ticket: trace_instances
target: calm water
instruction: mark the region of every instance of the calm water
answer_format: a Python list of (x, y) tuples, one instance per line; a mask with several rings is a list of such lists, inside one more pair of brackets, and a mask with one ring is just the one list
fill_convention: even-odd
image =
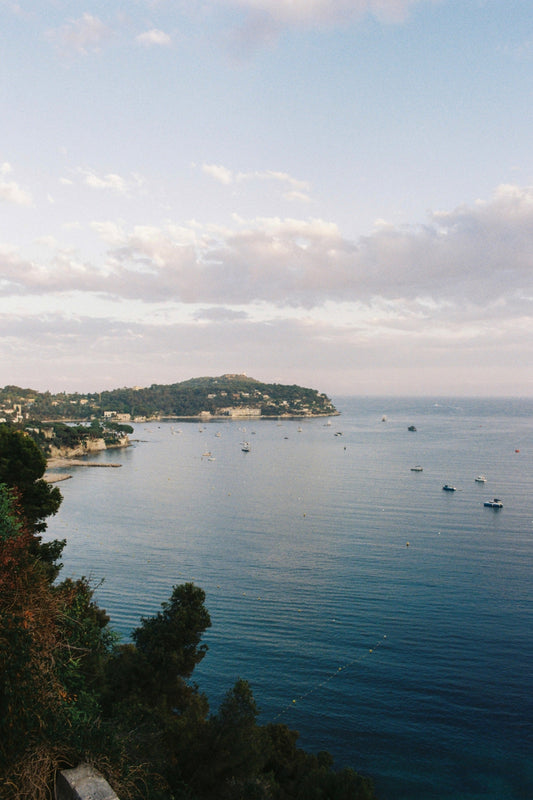
[[(326, 420), (144, 424), (136, 426), (133, 448), (101, 454), (100, 460), (123, 463), (121, 469), (76, 469), (72, 479), (59, 484), (65, 502), (49, 526), (50, 537), (67, 537), (63, 576), (90, 575), (96, 582), (105, 579), (96, 596), (111, 616), (113, 626), (126, 637), (142, 616), (156, 612), (175, 584), (192, 580), (205, 589), (213, 626), (205, 637), (210, 651), (193, 676), (214, 707), (239, 676), (250, 681), (264, 721), (279, 720), (300, 732), (302, 745), (312, 750), (329, 749), (339, 766), (348, 765), (373, 776), (380, 800), (532, 800), (533, 791), (533, 591), (530, 578), (533, 556), (533, 401), (334, 399), (342, 416)], [(483, 508), (483, 501), (498, 496), (505, 502), (502, 511)], [(454, 494), (441, 491), (447, 481), (458, 487)], [(485, 485), (473, 481), (480, 472), (488, 477)], [(244, 438), (252, 445), (249, 454), (240, 449)], [(423, 473), (409, 470), (420, 463)]]

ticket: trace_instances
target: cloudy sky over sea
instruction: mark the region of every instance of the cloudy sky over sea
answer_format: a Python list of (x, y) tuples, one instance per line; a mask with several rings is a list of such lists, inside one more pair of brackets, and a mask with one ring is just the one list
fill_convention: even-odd
[(533, 5), (530, 0), (100, 0), (0, 0), (1, 81), (0, 178), (0, 382), (53, 391), (82, 391), (183, 380), (198, 375), (244, 372), (260, 380), (305, 384), (333, 394), (430, 394), (533, 395)]

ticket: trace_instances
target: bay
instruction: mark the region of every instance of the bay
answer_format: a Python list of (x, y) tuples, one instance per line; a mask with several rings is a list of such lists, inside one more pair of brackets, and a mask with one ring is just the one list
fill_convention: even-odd
[[(342, 415), (330, 419), (187, 422), (161, 422), (136, 425), (131, 449), (101, 453), (99, 460), (122, 463), (121, 469), (70, 469), (72, 479), (59, 484), (65, 500), (57, 516), (49, 521), (48, 538), (67, 538), (62, 577), (88, 575), (98, 584), (97, 598), (125, 639), (143, 616), (156, 612), (176, 584), (192, 580), (204, 589), (213, 625), (204, 638), (210, 649), (193, 676), (214, 709), (239, 676), (250, 681), (263, 721), (280, 721), (299, 731), (301, 744), (312, 751), (330, 750), (338, 766), (349, 765), (373, 777), (380, 800), (522, 800), (533, 797), (533, 594), (531, 579), (533, 548), (532, 470), (533, 450), (533, 400), (333, 398)], [(483, 507), (483, 501), (498, 496), (504, 501), (501, 511)], [(441, 491), (446, 482), (457, 486), (456, 492)], [(480, 472), (488, 478), (484, 485), (473, 480)], [(242, 440), (250, 441), (250, 453), (241, 451)]]

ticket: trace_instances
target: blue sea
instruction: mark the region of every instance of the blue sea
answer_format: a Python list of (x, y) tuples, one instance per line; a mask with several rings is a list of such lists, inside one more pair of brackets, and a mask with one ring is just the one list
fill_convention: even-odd
[[(88, 575), (98, 585), (97, 598), (125, 640), (142, 617), (156, 612), (176, 584), (193, 581), (204, 589), (213, 627), (204, 635), (210, 651), (192, 676), (215, 709), (239, 676), (250, 681), (263, 722), (279, 721), (300, 732), (300, 744), (311, 751), (330, 750), (338, 767), (349, 765), (373, 778), (380, 800), (531, 800), (533, 793), (533, 400), (333, 398), (341, 416), (328, 419), (189, 422), (173, 421), (135, 425), (132, 448), (101, 453), (98, 460), (122, 463), (121, 469), (69, 468), (73, 478), (58, 485), (65, 499), (57, 516), (49, 521), (48, 537), (67, 538), (62, 577)], [(483, 507), (494, 496), (504, 502), (501, 510)], [(444, 492), (444, 483), (455, 485), (457, 492)], [(474, 481), (482, 473), (487, 483)], [(246, 439), (250, 452), (240, 449)]]

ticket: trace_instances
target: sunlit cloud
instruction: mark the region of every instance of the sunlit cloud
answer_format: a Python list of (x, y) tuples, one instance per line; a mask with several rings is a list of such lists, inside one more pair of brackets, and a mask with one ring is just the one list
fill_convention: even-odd
[(49, 264), (27, 262), (19, 253), (8, 252), (0, 260), (5, 293), (20, 294), (80, 290), (149, 303), (169, 301), (188, 304), (200, 303), (226, 306), (262, 302), (281, 308), (319, 308), (329, 301), (371, 304), (378, 298), (406, 309), (416, 307), (418, 313), (427, 315), (457, 313), (457, 309), (499, 307), (502, 314), (515, 313), (518, 307), (530, 314), (533, 294), (533, 187), (500, 186), (490, 200), (431, 215), (425, 225), (414, 227), (381, 226), (355, 242), (344, 237), (336, 225), (328, 220), (267, 217), (250, 220), (235, 218), (233, 226), (203, 225), (134, 226), (131, 230), (112, 221), (93, 222), (92, 230), (109, 248), (102, 264), (89, 264), (68, 253), (57, 253)]

